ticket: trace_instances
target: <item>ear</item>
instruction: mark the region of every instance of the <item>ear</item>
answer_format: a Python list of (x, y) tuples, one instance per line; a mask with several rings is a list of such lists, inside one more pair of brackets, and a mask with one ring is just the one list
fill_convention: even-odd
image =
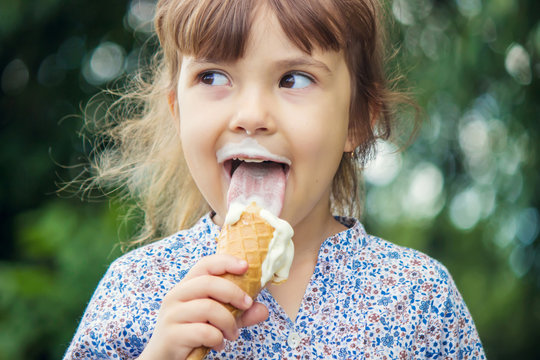
[(175, 90), (171, 90), (168, 94), (168, 99), (169, 110), (171, 114), (173, 120), (178, 134), (180, 133), (180, 127), (178, 113), (178, 104)]
[(170, 112), (174, 119), (175, 118), (176, 120), (177, 114), (177, 109), (176, 92), (173, 90), (171, 90), (168, 95), (168, 103)]

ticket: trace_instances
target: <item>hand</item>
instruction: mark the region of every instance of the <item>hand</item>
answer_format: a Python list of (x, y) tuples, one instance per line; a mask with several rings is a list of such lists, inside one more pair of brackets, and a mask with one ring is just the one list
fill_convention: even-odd
[[(248, 267), (247, 263), (229, 255), (220, 254), (202, 258), (190, 271), (164, 298), (159, 313), (154, 333), (139, 359), (143, 360), (160, 359), (185, 359), (192, 349), (203, 346), (220, 351), (224, 346), (224, 339), (233, 340), (237, 339), (239, 335), (239, 328), (252, 325), (265, 320), (268, 316), (268, 309), (263, 305), (255, 302), (242, 290), (235, 284), (219, 276), (227, 273), (241, 275), (246, 272)], [(245, 312), (237, 320), (221, 303), (227, 303)]]

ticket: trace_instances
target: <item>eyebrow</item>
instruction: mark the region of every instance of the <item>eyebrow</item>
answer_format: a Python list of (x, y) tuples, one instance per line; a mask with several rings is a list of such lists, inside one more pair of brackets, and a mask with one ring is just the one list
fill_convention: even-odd
[[(286, 59), (276, 61), (275, 66), (277, 68), (292, 68), (300, 66), (306, 66), (315, 67), (329, 74), (332, 74), (332, 72), (328, 66), (324, 62), (314, 59), (310, 57), (296, 57), (292, 58)], [(218, 59), (204, 58), (192, 58), (190, 62), (187, 65), (188, 68), (192, 68), (198, 66), (204, 66), (210, 64), (218, 64), (223, 62)], [(229, 61), (225, 63), (231, 63), (235, 61)]]
[(219, 64), (224, 62), (217, 59), (203, 58), (191, 58), (189, 62), (186, 66), (188, 67), (186, 68), (191, 68), (199, 66), (205, 66), (209, 64)]
[(318, 68), (330, 74), (333, 73), (328, 66), (323, 62), (314, 59), (310, 57), (297, 57), (293, 58), (281, 60), (276, 62), (277, 67), (292, 68), (300, 66), (308, 66)]

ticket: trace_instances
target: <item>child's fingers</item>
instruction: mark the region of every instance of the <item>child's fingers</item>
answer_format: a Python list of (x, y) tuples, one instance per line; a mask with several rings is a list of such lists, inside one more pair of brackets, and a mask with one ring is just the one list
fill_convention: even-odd
[(181, 309), (178, 309), (175, 320), (179, 323), (207, 323), (217, 328), (223, 333), (224, 337), (230, 340), (235, 340), (238, 336), (238, 328), (236, 320), (229, 310), (219, 303), (213, 300), (207, 299), (202, 299), (183, 303)]
[(253, 301), (242, 289), (232, 282), (224, 278), (210, 275), (205, 275), (184, 281), (171, 291), (167, 296), (167, 302), (172, 300), (185, 302), (198, 299), (209, 298), (225, 303), (230, 304), (235, 307), (242, 310), (248, 309), (252, 305)]
[(182, 325), (183, 330), (182, 333), (184, 334), (182, 342), (186, 344), (186, 346), (192, 349), (197, 347), (204, 346), (210, 348), (220, 348), (224, 341), (223, 333), (218, 329), (210, 324), (198, 323), (193, 323), (191, 324), (186, 324)]
[(245, 260), (241, 260), (231, 255), (223, 254), (216, 254), (204, 257), (196, 263), (185, 277), (185, 279), (191, 279), (198, 276), (207, 275), (222, 275), (228, 273), (240, 275), (247, 271), (248, 265)]
[(207, 323), (184, 323), (180, 324), (174, 323), (163, 327), (158, 325), (143, 352), (138, 358), (142, 360), (159, 359), (184, 359), (195, 348), (203, 346), (210, 348), (218, 349), (222, 348), (224, 341), (223, 333), (218, 329), (212, 325)]
[(269, 316), (269, 312), (267, 307), (261, 303), (255, 302), (249, 309), (245, 311), (242, 315), (237, 321), (237, 326), (240, 328), (254, 325), (261, 322), (266, 320)]

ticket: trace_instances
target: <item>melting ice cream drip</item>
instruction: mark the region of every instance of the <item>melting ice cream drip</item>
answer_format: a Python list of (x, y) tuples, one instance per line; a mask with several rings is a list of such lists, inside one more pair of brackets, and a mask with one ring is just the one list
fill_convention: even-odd
[[(277, 217), (265, 209), (261, 209), (259, 215), (269, 223), (274, 228), (273, 237), (269, 244), (268, 252), (262, 264), (261, 272), (261, 287), (264, 287), (268, 281), (278, 283), (286, 280), (289, 275), (289, 271), (294, 255), (294, 246), (292, 239), (294, 232), (292, 228), (288, 222)], [(241, 215), (245, 210), (247, 206), (237, 202), (231, 204), (225, 219), (224, 225), (232, 225), (239, 221)]]

